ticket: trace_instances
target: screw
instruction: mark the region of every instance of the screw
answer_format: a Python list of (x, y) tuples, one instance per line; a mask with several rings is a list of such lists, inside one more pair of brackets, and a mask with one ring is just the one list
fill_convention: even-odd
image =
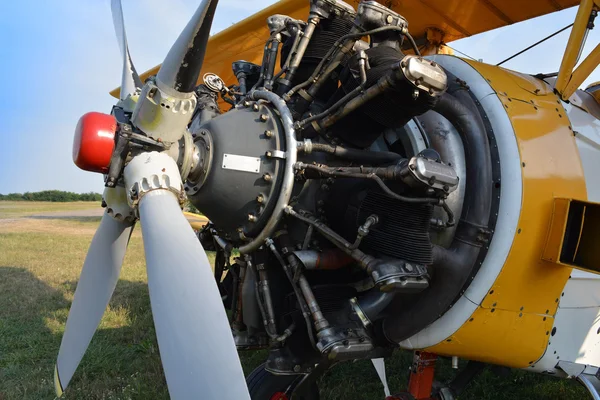
[(265, 199), (264, 196), (265, 195), (260, 194), (256, 197), (258, 198), (256, 199), (258, 203), (263, 203)]
[(252, 107), (254, 111), (258, 111), (259, 109), (259, 108), (258, 104), (254, 103)]
[(266, 130), (268, 131), (264, 131), (266, 132), (264, 133), (267, 138), (269, 138), (273, 137), (273, 132), (270, 130)]
[(270, 174), (266, 173), (263, 175), (263, 179), (268, 182), (270, 182), (272, 180), (272, 176)]
[(244, 101), (243, 104), (244, 107), (249, 107), (251, 103), (248, 101)]
[(263, 123), (264, 122), (268, 121), (269, 117), (267, 114), (261, 114), (260, 119)]
[(266, 151), (265, 155), (267, 156), (265, 157), (272, 157), (272, 152), (270, 151)]

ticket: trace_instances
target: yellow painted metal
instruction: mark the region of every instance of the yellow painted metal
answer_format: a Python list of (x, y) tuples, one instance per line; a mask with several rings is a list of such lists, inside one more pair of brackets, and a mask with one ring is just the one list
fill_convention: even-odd
[(571, 199), (557, 198), (554, 201), (550, 228), (549, 229), (545, 247), (542, 255), (542, 259), (552, 262), (559, 262), (561, 250), (563, 245), (564, 233), (567, 225), (567, 221), (569, 212)]
[(198, 230), (202, 229), (202, 227), (209, 221), (206, 217), (202, 215), (189, 212), (184, 212), (184, 215), (192, 227), (193, 229)]
[[(503, 104), (510, 119), (515, 133), (522, 163), (523, 195), (518, 230), (504, 266), (489, 292), (472, 316), (473, 320), (464, 324), (450, 339), (426, 350), (445, 355), (453, 355), (515, 367), (526, 367), (542, 356), (548, 340), (547, 332), (551, 326), (563, 288), (571, 273), (571, 268), (541, 259), (548, 234), (555, 197), (561, 197), (585, 200), (587, 195), (583, 171), (578, 151), (568, 117), (557, 96), (544, 84), (532, 81), (530, 77), (490, 65), (470, 61), (468, 62), (486, 78)], [(496, 132), (496, 135), (508, 134), (512, 132)]]
[[(579, 0), (529, 0), (525, 1), (507, 0), (379, 0), (385, 5), (402, 14), (409, 22), (409, 29), (414, 38), (426, 38), (428, 28), (434, 28), (444, 33), (443, 41), (448, 42), (577, 5)], [(273, 5), (215, 35), (209, 40), (205, 63), (200, 77), (207, 72), (217, 73), (228, 85), (235, 82), (231, 67), (232, 62), (241, 59), (256, 63), (261, 63), (264, 46), (269, 34), (265, 18), (274, 14), (282, 14), (305, 20), (308, 15), (308, 0), (282, 0)], [(156, 74), (160, 66), (156, 66), (142, 74), (142, 81), (148, 76)], [(110, 92), (114, 97), (119, 97), (119, 88)], [(348, 2), (356, 7), (360, 0), (349, 0)]]
[(600, 0), (582, 0), (579, 7), (576, 17), (561, 64), (558, 76), (555, 85), (556, 89), (564, 100), (569, 99), (578, 88), (597, 66), (600, 62), (600, 46), (597, 46), (595, 50), (584, 60), (578, 69), (574, 71), (576, 65), (582, 48), (588, 27), (590, 15), (595, 6), (600, 5)]
[(581, 63), (573, 72), (570, 80), (566, 87), (562, 93), (563, 98), (568, 97), (565, 98), (570, 98), (575, 92), (598, 66), (600, 63), (600, 43), (594, 49)]
[(54, 384), (56, 396), (60, 398), (63, 394), (64, 392), (59, 378), (58, 373), (57, 365), (55, 365), (54, 374)]

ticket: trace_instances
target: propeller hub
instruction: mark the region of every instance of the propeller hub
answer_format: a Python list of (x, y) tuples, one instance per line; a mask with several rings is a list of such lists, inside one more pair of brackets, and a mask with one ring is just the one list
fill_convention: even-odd
[(89, 112), (81, 117), (76, 127), (73, 148), (73, 161), (80, 169), (93, 172), (107, 173), (115, 145), (115, 135), (117, 128), (117, 123), (115, 118), (111, 115), (95, 112)]

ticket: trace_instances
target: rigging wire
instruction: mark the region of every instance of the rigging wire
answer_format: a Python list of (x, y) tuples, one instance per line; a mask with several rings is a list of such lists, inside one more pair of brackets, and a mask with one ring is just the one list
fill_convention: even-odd
[(509, 61), (518, 56), (535, 47), (542, 43), (559, 34), (566, 30), (574, 25), (574, 23), (572, 23), (557, 31), (541, 40), (526, 48), (506, 59), (495, 65), (499, 66)]

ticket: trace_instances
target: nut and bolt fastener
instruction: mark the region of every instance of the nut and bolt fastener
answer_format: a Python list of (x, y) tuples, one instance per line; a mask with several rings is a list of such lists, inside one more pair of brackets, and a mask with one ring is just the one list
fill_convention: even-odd
[(270, 182), (272, 180), (272, 176), (268, 173), (266, 173), (263, 175), (263, 179), (268, 182)]
[(256, 103), (254, 103), (252, 107), (252, 108), (254, 111), (258, 111), (259, 109), (259, 105)]
[(256, 197), (258, 198), (256, 199), (258, 203), (263, 203), (265, 199), (264, 196), (265, 195), (260, 194)]
[(264, 133), (267, 138), (269, 138), (273, 137), (273, 132), (270, 130), (266, 130), (268, 131), (264, 131), (266, 132)]
[(269, 117), (267, 114), (261, 114), (260, 119), (260, 121), (264, 122), (268, 121)]
[(257, 217), (255, 215), (251, 214), (249, 214), (248, 217), (248, 221), (251, 222), (255, 222), (257, 221)]

